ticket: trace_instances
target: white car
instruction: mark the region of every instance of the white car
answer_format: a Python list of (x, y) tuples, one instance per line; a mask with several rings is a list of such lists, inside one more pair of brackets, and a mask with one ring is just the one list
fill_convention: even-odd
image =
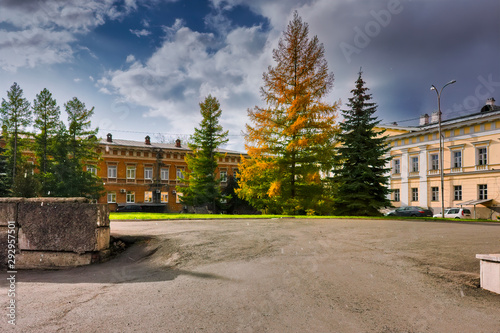
[[(448, 208), (450, 209), (445, 209), (445, 218), (466, 219), (471, 219), (471, 212), (469, 209), (465, 208)], [(434, 217), (436, 217), (441, 218), (443, 214), (439, 213), (438, 214), (434, 214), (433, 218)]]

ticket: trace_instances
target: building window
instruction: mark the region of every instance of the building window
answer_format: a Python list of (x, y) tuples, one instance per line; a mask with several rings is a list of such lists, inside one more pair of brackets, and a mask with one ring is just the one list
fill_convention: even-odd
[(107, 202), (110, 203), (116, 203), (116, 192), (108, 192), (107, 195)]
[(97, 175), (97, 170), (96, 166), (92, 165), (87, 165), (87, 170), (88, 172), (93, 174), (96, 175)]
[(126, 174), (127, 179), (135, 179), (136, 175), (136, 167), (134, 166), (127, 166), (126, 173)]
[(152, 191), (145, 191), (144, 196), (144, 202), (152, 202), (152, 193), (153, 195)]
[(225, 170), (221, 171), (220, 172), (220, 181), (224, 183), (227, 182), (227, 171)]
[(393, 192), (394, 196), (394, 200), (392, 201), (399, 202), (400, 200), (400, 189), (395, 189)]
[(182, 168), (177, 168), (176, 173), (176, 178), (179, 179), (184, 179), (184, 177), (183, 173), (184, 169)]
[(431, 168), (430, 169), (435, 171), (439, 169), (439, 154), (434, 154), (430, 155), (431, 164)]
[(454, 200), (457, 201), (461, 201), (462, 199), (462, 186), (460, 185), (456, 185), (458, 186), (454, 186)]
[(411, 172), (414, 173), (418, 173), (419, 171), (419, 160), (418, 156), (414, 156), (416, 157), (411, 157)]
[(151, 167), (145, 167), (144, 170), (144, 179), (148, 180), (152, 180), (153, 178), (153, 168)]
[(461, 168), (462, 166), (462, 151), (453, 151), (452, 154), (453, 154), (452, 167), (455, 168)]
[(168, 192), (161, 192), (161, 203), (168, 203)]
[(183, 195), (182, 193), (178, 192), (176, 194), (176, 203), (181, 203), (180, 199)]
[(484, 200), (488, 199), (487, 190), (487, 184), (479, 184), (478, 187), (478, 199), (480, 200)]
[(434, 201), (439, 201), (439, 187), (431, 187), (431, 200)]
[(418, 188), (413, 188), (411, 189), (412, 197), (412, 201), (418, 201)]
[(400, 163), (400, 159), (396, 159), (394, 160), (393, 161), (393, 174), (400, 174), (401, 172)]
[(482, 148), (477, 148), (477, 165), (487, 165), (487, 148), (485, 147), (480, 147)]
[(128, 191), (126, 194), (126, 202), (129, 203), (135, 203), (135, 192), (131, 191)]
[(117, 178), (117, 166), (113, 165), (112, 166), (108, 166), (108, 176), (106, 177), (111, 178)]
[(168, 180), (169, 178), (169, 168), (161, 168), (161, 180)]

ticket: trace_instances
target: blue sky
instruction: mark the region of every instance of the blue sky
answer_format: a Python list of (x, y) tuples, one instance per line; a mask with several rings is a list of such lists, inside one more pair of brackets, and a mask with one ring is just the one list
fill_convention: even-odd
[(415, 124), (414, 119), (437, 108), (436, 94), (428, 89), (433, 84), (440, 87), (454, 78), (458, 82), (446, 88), (442, 96), (444, 119), (479, 111), (487, 98), (494, 97), (500, 105), (500, 2), (496, 0), (291, 0), (283, 1), (251, 0), (106, 0), (98, 1), (22, 0), (0, 0), (0, 97), (6, 98), (6, 93), (14, 81), (19, 84), (30, 101), (45, 87), (51, 91), (62, 109), (65, 102), (76, 96), (89, 107), (95, 106), (93, 125), (100, 128), (100, 137), (111, 131), (115, 138), (142, 140), (148, 134), (155, 140), (159, 132), (168, 140), (188, 137), (201, 119), (198, 105), (209, 93), (220, 99), (222, 111), (221, 123), (231, 134), (227, 148), (243, 151), (242, 131), (247, 120), (247, 108), (265, 105), (259, 95), (263, 72), (273, 63), (272, 51), (295, 10), (309, 23), (311, 35), (316, 35), (324, 45), (330, 70), (335, 76), (334, 87), (325, 100), (346, 103), (360, 67), (378, 108), (378, 117), (385, 123), (397, 122), (403, 126)]

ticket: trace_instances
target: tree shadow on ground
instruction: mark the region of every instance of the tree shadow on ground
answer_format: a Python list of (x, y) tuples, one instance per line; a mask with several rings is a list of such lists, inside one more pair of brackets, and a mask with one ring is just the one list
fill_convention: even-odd
[(227, 280), (232, 280), (215, 274), (193, 271), (177, 268), (176, 259), (177, 253), (173, 253), (167, 250), (159, 251), (166, 240), (159, 240), (152, 236), (140, 236), (138, 237), (123, 237), (122, 240), (129, 245), (123, 252), (118, 254), (107, 262), (66, 269), (54, 270), (20, 270), (17, 274), (17, 281), (21, 283), (69, 283), (73, 284), (86, 283), (116, 284), (129, 283), (137, 283), (167, 281), (171, 281), (182, 275), (204, 279)]

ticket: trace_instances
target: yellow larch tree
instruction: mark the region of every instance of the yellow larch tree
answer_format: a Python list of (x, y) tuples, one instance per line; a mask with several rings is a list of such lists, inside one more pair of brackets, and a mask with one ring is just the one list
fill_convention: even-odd
[(295, 214), (315, 212), (321, 214), (328, 213), (332, 197), (327, 180), (319, 174), (327, 174), (332, 168), (334, 138), (338, 130), (336, 119), (338, 104), (323, 101), (333, 85), (333, 74), (329, 73), (323, 45), (316, 36), (309, 38), (309, 27), (295, 11), (293, 18), (280, 40), (277, 48), (273, 50), (274, 67), (270, 66), (263, 76), (264, 84), (261, 88), (261, 94), (268, 107), (257, 107), (247, 110), (251, 123), (246, 126), (246, 148), (249, 156), (240, 164), (240, 188), (237, 195), (250, 202), (255, 208), (268, 212)]

